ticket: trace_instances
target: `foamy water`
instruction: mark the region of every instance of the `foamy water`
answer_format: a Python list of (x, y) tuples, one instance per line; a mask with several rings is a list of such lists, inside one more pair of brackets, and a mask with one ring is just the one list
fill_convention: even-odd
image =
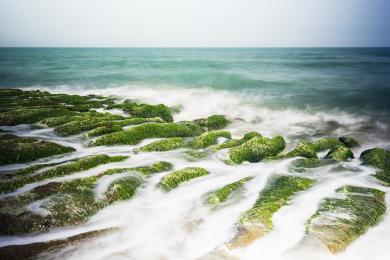
[[(38, 162), (59, 162), (95, 154), (128, 155), (129, 159), (122, 162), (107, 164), (85, 171), (58, 178), (27, 185), (12, 193), (16, 195), (51, 181), (61, 181), (95, 175), (111, 168), (135, 167), (159, 161), (170, 161), (176, 169), (192, 166), (205, 167), (211, 174), (190, 181), (169, 192), (164, 192), (156, 185), (167, 172), (156, 174), (146, 179), (145, 183), (131, 200), (120, 202), (102, 210), (86, 223), (75, 227), (58, 228), (46, 233), (32, 236), (0, 237), (0, 245), (24, 244), (61, 238), (92, 230), (110, 227), (119, 227), (118, 231), (65, 249), (47, 258), (55, 259), (196, 259), (209, 253), (218, 248), (224, 248), (224, 244), (233, 238), (236, 232), (235, 225), (243, 211), (251, 208), (269, 179), (276, 175), (287, 174), (306, 176), (318, 180), (313, 187), (297, 194), (287, 206), (281, 208), (273, 217), (274, 229), (263, 237), (246, 247), (226, 252), (241, 259), (268, 259), (272, 260), (287, 259), (338, 259), (342, 260), (371, 259), (385, 259), (390, 252), (390, 216), (386, 213), (382, 221), (354, 242), (343, 253), (332, 255), (326, 251), (302, 248), (299, 244), (305, 234), (305, 222), (317, 209), (322, 198), (334, 196), (337, 188), (348, 184), (375, 188), (387, 192), (386, 203), (390, 206), (389, 188), (382, 186), (371, 177), (376, 171), (369, 167), (362, 166), (359, 159), (329, 165), (298, 173), (291, 172), (292, 159), (229, 166), (223, 162), (226, 152), (222, 150), (200, 161), (188, 161), (182, 149), (166, 152), (137, 153), (133, 150), (154, 140), (147, 140), (135, 146), (85, 147), (89, 140), (82, 135), (65, 138), (56, 137), (50, 129), (30, 130), (27, 126), (7, 127), (19, 135), (39, 137), (76, 148), (77, 152), (67, 156), (43, 159)], [(87, 89), (63, 86), (55, 88), (40, 89), (63, 93), (115, 95), (123, 99), (130, 98), (149, 103), (163, 103), (169, 106), (180, 108), (180, 112), (174, 114), (174, 121), (190, 120), (217, 114), (225, 114), (232, 122), (227, 128), (235, 138), (241, 138), (247, 131), (257, 131), (265, 136), (283, 135), (287, 141), (287, 150), (291, 149), (302, 139), (317, 139), (323, 136), (354, 136), (363, 146), (352, 150), (357, 158), (364, 149), (375, 147), (390, 147), (390, 140), (385, 138), (388, 132), (388, 126), (369, 117), (353, 115), (336, 110), (319, 112), (310, 110), (283, 109), (277, 110), (262, 105), (261, 96), (243, 92), (239, 94), (227, 91), (204, 88), (195, 89), (172, 87), (150, 88), (133, 86), (99, 89)], [(255, 177), (244, 185), (243, 191), (218, 208), (212, 208), (204, 203), (206, 194), (227, 184), (249, 176)], [(109, 176), (98, 183), (95, 191), (99, 197), (115, 178), (132, 173), (125, 173), (117, 176)], [(15, 169), (30, 164), (3, 166), (0, 170)], [(30, 208), (44, 214), (38, 202)], [(341, 164), (346, 170), (337, 170)]]

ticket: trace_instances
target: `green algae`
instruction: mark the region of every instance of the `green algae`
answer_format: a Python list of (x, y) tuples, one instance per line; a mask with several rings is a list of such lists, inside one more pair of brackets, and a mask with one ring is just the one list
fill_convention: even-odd
[(77, 113), (64, 108), (27, 108), (25, 109), (18, 109), (4, 112), (0, 112), (0, 125), (9, 125), (28, 124), (35, 123), (42, 120), (46, 118), (61, 116), (70, 115), (74, 115)]
[(235, 192), (241, 188), (247, 182), (252, 179), (254, 178), (252, 177), (247, 177), (239, 180), (235, 182), (229, 184), (211, 193), (207, 198), (207, 203), (213, 205), (217, 204), (222, 203), (228, 200), (229, 197)]
[(229, 157), (232, 162), (238, 164), (244, 161), (254, 162), (258, 162), (263, 159), (274, 156), (278, 155), (285, 147), (285, 142), (284, 138), (280, 136), (276, 136), (271, 139), (264, 137), (255, 137), (237, 147), (233, 148), (229, 150)]
[(192, 142), (191, 146), (196, 149), (203, 149), (208, 147), (209, 146), (217, 143), (218, 138), (222, 137), (227, 139), (231, 139), (231, 135), (230, 132), (226, 131), (208, 131), (210, 132), (206, 132), (195, 138), (196, 139)]
[(205, 119), (198, 119), (194, 120), (194, 123), (198, 124), (200, 126), (207, 128), (207, 130), (217, 130), (221, 129), (225, 127), (229, 124), (229, 121), (222, 115), (212, 115)]
[(108, 125), (98, 127), (88, 132), (87, 135), (89, 137), (94, 137), (107, 134), (123, 131), (123, 129), (120, 125), (111, 123), (106, 124)]
[(339, 141), (343, 143), (346, 147), (350, 148), (359, 147), (360, 145), (358, 141), (353, 138), (349, 137), (346, 137), (342, 136), (344, 137), (339, 137)]
[(139, 147), (139, 151), (146, 152), (154, 152), (159, 151), (157, 152), (166, 151), (177, 149), (186, 146), (187, 143), (184, 137), (172, 137), (172, 138), (168, 138), (161, 140), (153, 142), (140, 148)]
[(325, 157), (326, 159), (330, 159), (338, 161), (346, 161), (349, 159), (353, 159), (354, 157), (353, 153), (349, 148), (341, 146), (337, 146), (339, 147), (334, 148), (329, 151)]
[[(55, 227), (78, 224), (84, 222), (91, 216), (97, 213), (100, 209), (104, 208), (117, 201), (129, 199), (134, 195), (137, 188), (144, 182), (142, 176), (146, 177), (152, 174), (169, 170), (173, 167), (169, 162), (160, 161), (151, 165), (132, 168), (118, 168), (110, 169), (98, 175), (61, 182), (53, 182), (39, 186), (32, 190), (18, 196), (8, 197), (0, 201), (0, 233), (3, 234), (19, 234), (28, 233), (45, 230)], [(104, 176), (113, 175), (128, 172), (138, 172), (140, 175), (125, 176), (112, 182), (101, 199), (96, 198), (94, 190), (99, 179)], [(42, 206), (50, 213), (45, 216), (37, 215), (25, 208), (29, 203), (44, 199), (48, 199)]]
[(138, 117), (147, 118), (152, 118), (159, 117), (165, 121), (168, 122), (173, 122), (173, 120), (170, 109), (166, 106), (163, 104), (154, 105), (146, 104), (139, 104), (132, 102), (125, 102), (127, 103), (115, 104), (108, 107), (111, 108), (118, 108), (123, 110), (134, 116)]
[(163, 190), (168, 191), (173, 189), (177, 187), (182, 183), (201, 176), (208, 175), (209, 173), (208, 171), (203, 168), (199, 167), (188, 167), (183, 169), (175, 171), (163, 177), (159, 184), (159, 185)]
[(39, 140), (34, 138), (25, 137), (21, 137), (9, 134), (4, 135), (0, 135), (0, 165), (17, 163), (21, 163), (30, 162), (38, 159), (47, 157), (71, 152), (75, 151), (75, 149), (71, 147), (64, 146), (51, 142), (43, 140)]
[(373, 166), (378, 168), (382, 170), (383, 171), (379, 171), (373, 176), (375, 177), (386, 184), (386, 185), (390, 185), (390, 151), (385, 150), (380, 148), (372, 148), (374, 149), (369, 149), (362, 152), (360, 156), (360, 158), (363, 162), (363, 164)]
[(189, 161), (196, 161), (204, 159), (208, 157), (210, 153), (210, 152), (203, 150), (189, 150), (184, 152), (185, 158), (186, 159)]
[(21, 176), (20, 178), (11, 180), (7, 182), (0, 182), (0, 192), (2, 193), (11, 192), (28, 184), (56, 177), (60, 177), (76, 172), (87, 170), (94, 167), (104, 164), (121, 161), (128, 158), (127, 156), (116, 156), (100, 155), (96, 155), (75, 161), (62, 165), (56, 167), (39, 173), (34, 175), (28, 176)]
[(314, 184), (314, 180), (302, 177), (290, 176), (280, 176), (269, 183), (267, 187), (260, 192), (259, 197), (251, 209), (248, 210), (243, 213), (238, 223), (238, 232), (236, 236), (228, 245), (231, 248), (235, 248), (247, 245), (256, 239), (262, 236), (273, 228), (272, 217), (274, 213), (287, 204), (296, 193), (306, 190)]
[(313, 159), (318, 159), (318, 158), (315, 147), (312, 143), (306, 142), (301, 142), (303, 143), (299, 143), (295, 149), (289, 152), (284, 156), (287, 157), (301, 157)]
[(132, 145), (137, 144), (143, 140), (149, 138), (159, 138), (182, 137), (189, 137), (194, 136), (199, 134), (199, 128), (187, 124), (165, 123), (151, 123), (135, 126), (128, 130), (110, 134), (101, 137), (96, 140), (94, 144), (97, 145), (106, 145), (123, 144), (127, 144)]
[(216, 145), (212, 148), (213, 151), (217, 151), (223, 149), (231, 148), (236, 147), (255, 137), (261, 137), (261, 134), (260, 134), (256, 132), (249, 132), (245, 134), (243, 138), (239, 139), (228, 140), (223, 143)]
[(337, 189), (337, 193), (342, 198), (325, 198), (321, 203), (316, 213), (307, 221), (306, 228), (307, 239), (314, 237), (320, 241), (333, 253), (337, 253), (344, 250), (352, 242), (367, 231), (372, 226), (376, 225), (381, 219), (386, 210), (386, 204), (384, 200), (385, 193), (376, 189), (361, 187), (349, 186), (345, 186)]

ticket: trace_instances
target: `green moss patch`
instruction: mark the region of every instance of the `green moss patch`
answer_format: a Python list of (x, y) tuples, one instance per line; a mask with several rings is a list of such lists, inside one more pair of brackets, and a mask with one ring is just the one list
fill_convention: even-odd
[(94, 144), (99, 145), (127, 144), (132, 145), (137, 144), (143, 140), (149, 138), (159, 138), (182, 137), (189, 137), (193, 136), (198, 135), (200, 130), (192, 125), (171, 123), (150, 123), (136, 126), (128, 130), (106, 135), (98, 138)]
[(245, 134), (243, 138), (239, 139), (228, 140), (223, 143), (216, 145), (213, 148), (214, 151), (217, 151), (223, 149), (231, 148), (236, 147), (255, 137), (261, 137), (261, 134), (260, 134), (256, 132), (249, 132)]
[[(132, 168), (117, 168), (108, 170), (98, 175), (61, 182), (53, 182), (37, 187), (30, 191), (15, 197), (8, 197), (0, 201), (0, 234), (20, 234), (46, 230), (55, 227), (78, 224), (84, 222), (91, 216), (95, 214), (101, 209), (117, 201), (129, 199), (134, 195), (137, 188), (144, 182), (142, 176), (148, 176), (155, 173), (169, 170), (173, 167), (170, 163), (161, 161), (148, 166), (143, 166)], [(101, 177), (134, 171), (139, 172), (140, 176), (134, 175), (128, 176), (118, 179), (111, 183), (104, 195), (101, 199), (96, 199), (94, 190)], [(26, 208), (29, 203), (43, 199), (48, 200), (41, 206), (50, 213), (44, 216), (35, 214)]]
[(307, 189), (314, 184), (314, 180), (302, 177), (288, 176), (281, 176), (271, 182), (266, 188), (261, 191), (258, 199), (252, 208), (244, 212), (238, 223), (238, 235), (229, 243), (229, 247), (234, 248), (247, 245), (273, 228), (272, 218), (273, 214), (288, 203), (291, 198), (297, 193)]
[(208, 175), (208, 171), (203, 168), (199, 167), (188, 167), (174, 172), (173, 172), (163, 177), (163, 178), (159, 184), (159, 185), (163, 190), (168, 191), (177, 187), (182, 183), (201, 176)]
[(116, 156), (100, 155), (96, 155), (68, 163), (39, 173), (34, 175), (28, 176), (22, 176), (17, 179), (13, 179), (9, 181), (0, 183), (0, 192), (2, 193), (15, 191), (17, 189), (24, 186), (24, 185), (40, 181), (51, 178), (60, 177), (76, 172), (84, 171), (89, 169), (100, 165), (115, 162), (119, 162), (129, 157), (125, 156)]
[(146, 152), (152, 152), (159, 151), (157, 152), (166, 151), (177, 149), (186, 146), (187, 143), (185, 138), (181, 137), (171, 137), (173, 138), (168, 138), (161, 140), (153, 142), (140, 148), (139, 151)]
[(217, 143), (218, 138), (222, 137), (224, 138), (231, 139), (231, 135), (230, 132), (226, 131), (208, 131), (210, 132), (206, 132), (197, 137), (192, 143), (192, 147), (196, 149), (199, 149), (206, 148), (209, 146)]
[(62, 116), (70, 115), (74, 115), (77, 113), (64, 108), (27, 108), (25, 109), (19, 109), (3, 112), (0, 113), (0, 125), (9, 125), (28, 124), (35, 123), (42, 120), (46, 118)]
[(233, 148), (229, 150), (229, 157), (232, 162), (238, 164), (244, 161), (254, 162), (258, 162), (263, 159), (274, 156), (278, 155), (285, 147), (285, 142), (284, 138), (280, 136), (276, 136), (271, 139), (264, 137), (255, 137), (237, 147)]
[(222, 115), (213, 115), (209, 117), (204, 119), (198, 119), (194, 120), (194, 123), (198, 124), (200, 126), (207, 128), (207, 130), (217, 130), (221, 129), (225, 127), (229, 124), (229, 121)]
[(207, 203), (213, 205), (225, 202), (233, 193), (241, 188), (247, 182), (252, 179), (254, 178), (252, 177), (247, 177), (239, 180), (235, 182), (229, 184), (211, 193), (207, 198)]
[(334, 160), (339, 161), (346, 161), (349, 159), (353, 159), (354, 157), (353, 153), (349, 148), (341, 146), (337, 146), (339, 147), (334, 148), (329, 151), (325, 157), (325, 158)]
[(344, 186), (336, 191), (341, 198), (327, 198), (322, 201), (317, 211), (307, 222), (306, 232), (309, 238), (314, 237), (323, 243), (331, 252), (336, 253), (342, 251), (357, 238), (366, 232), (372, 226), (377, 224), (381, 219), (386, 210), (386, 205), (384, 199), (385, 193), (375, 189), (351, 186)]
[(167, 122), (173, 122), (173, 120), (170, 109), (166, 106), (162, 104), (155, 105), (145, 104), (139, 104), (132, 102), (126, 102), (124, 103), (111, 105), (109, 108), (118, 108), (123, 110), (134, 116), (138, 117), (147, 118), (152, 118), (159, 117)]
[(0, 165), (17, 163), (21, 163), (30, 162), (38, 159), (60, 154), (67, 153), (75, 151), (75, 149), (71, 147), (67, 147), (51, 142), (43, 140), (39, 140), (34, 138), (23, 137), (19, 137), (14, 135), (7, 134), (5, 135), (0, 135)]
[(374, 149), (369, 149), (362, 152), (360, 156), (360, 158), (366, 166), (367, 165), (368, 165), (376, 167), (382, 170), (383, 171), (378, 171), (374, 176), (378, 179), (385, 183), (386, 185), (390, 185), (390, 151), (385, 150), (380, 148), (372, 148)]

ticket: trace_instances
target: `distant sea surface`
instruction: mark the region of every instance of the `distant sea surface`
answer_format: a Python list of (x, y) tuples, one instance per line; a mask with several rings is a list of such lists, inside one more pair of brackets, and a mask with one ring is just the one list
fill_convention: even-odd
[(344, 112), (371, 115), (385, 120), (389, 118), (390, 110), (390, 48), (180, 48), (0, 48), (0, 87), (25, 88), (41, 88), (98, 89), (124, 87), (152, 88), (200, 89), (204, 88), (242, 94), (251, 97), (251, 101), (269, 107), (323, 110), (336, 109)]

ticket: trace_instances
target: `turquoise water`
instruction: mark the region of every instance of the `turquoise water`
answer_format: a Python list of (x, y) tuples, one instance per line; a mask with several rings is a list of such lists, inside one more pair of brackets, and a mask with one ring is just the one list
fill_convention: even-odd
[(390, 109), (390, 48), (295, 48), (201, 49), (176, 49), (84, 48), (0, 48), (0, 87), (41, 87), (54, 88), (58, 86), (67, 86), (71, 88), (113, 88), (123, 86), (142, 86), (152, 88), (176, 87), (181, 88), (208, 88), (243, 93), (260, 97), (258, 101), (265, 106), (282, 107), (310, 108), (319, 110), (338, 109), (344, 111), (374, 115), (386, 119)]

